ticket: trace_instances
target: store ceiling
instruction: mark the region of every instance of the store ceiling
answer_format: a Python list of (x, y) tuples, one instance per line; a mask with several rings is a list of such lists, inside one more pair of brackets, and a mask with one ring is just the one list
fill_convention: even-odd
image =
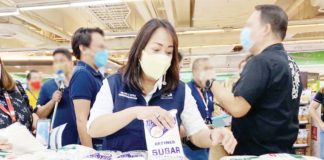
[[(144, 23), (152, 18), (159, 18), (168, 19), (175, 27), (178, 33), (180, 45), (180, 50), (185, 56), (189, 63), (183, 68), (188, 69), (193, 59), (203, 56), (212, 56), (215, 60), (215, 65), (219, 72), (236, 70), (237, 63), (246, 55), (232, 52), (233, 47), (239, 44), (239, 34), (247, 18), (253, 11), (256, 4), (278, 4), (286, 11), (289, 17), (289, 27), (286, 41), (288, 49), (292, 52), (303, 50), (324, 50), (324, 13), (320, 11), (323, 0), (201, 0), (100, 0), (0, 0), (0, 41), (0, 55), (4, 60), (16, 65), (12, 65), (9, 69), (13, 71), (18, 71), (37, 66), (47, 72), (51, 71), (48, 65), (42, 65), (37, 61), (51, 61), (50, 53), (57, 47), (65, 47), (70, 48), (70, 40), (73, 33), (78, 27), (100, 27), (106, 31), (106, 44), (112, 53), (110, 60), (117, 63), (111, 63), (111, 67), (117, 67), (126, 62), (127, 54), (138, 30)], [(18, 66), (22, 60), (28, 66)], [(23, 55), (20, 61), (14, 59), (19, 55)], [(105, 4), (101, 2), (112, 2)], [(100, 4), (90, 6), (90, 4)]]

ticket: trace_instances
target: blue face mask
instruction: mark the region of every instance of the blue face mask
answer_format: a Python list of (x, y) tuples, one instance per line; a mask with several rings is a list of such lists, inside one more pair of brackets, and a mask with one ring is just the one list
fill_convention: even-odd
[(246, 27), (244, 28), (243, 29), (240, 35), (240, 42), (243, 47), (244, 50), (247, 51), (248, 51), (253, 47), (254, 43), (251, 39), (251, 29), (250, 29)]
[(99, 68), (106, 66), (109, 54), (110, 53), (106, 50), (100, 50), (102, 51), (97, 51), (94, 58), (96, 66)]

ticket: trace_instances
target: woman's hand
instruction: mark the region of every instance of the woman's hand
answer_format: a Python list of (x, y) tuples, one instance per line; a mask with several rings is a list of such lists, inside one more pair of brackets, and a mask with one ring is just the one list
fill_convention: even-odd
[(0, 137), (0, 150), (2, 150), (7, 151), (12, 149), (12, 144), (8, 143), (8, 140), (6, 138)]
[(141, 107), (137, 107), (136, 110), (136, 118), (140, 120), (152, 120), (154, 124), (155, 124), (162, 129), (165, 127), (165, 128), (170, 129), (174, 127), (174, 121), (173, 117), (170, 112), (167, 111), (158, 106), (145, 106)]
[(234, 151), (237, 144), (237, 142), (231, 131), (225, 128), (216, 128), (211, 130), (211, 137), (210, 137), (212, 141), (212, 145), (215, 146), (219, 144), (219, 143), (224, 146), (224, 148), (229, 154), (233, 154)]

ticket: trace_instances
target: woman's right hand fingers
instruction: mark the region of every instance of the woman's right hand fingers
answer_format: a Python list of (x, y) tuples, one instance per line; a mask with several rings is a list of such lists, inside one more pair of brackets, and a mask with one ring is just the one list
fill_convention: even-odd
[(172, 127), (167, 121), (165, 118), (165, 117), (160, 116), (158, 119), (160, 123), (161, 122), (164, 128), (171, 129)]
[(139, 115), (138, 113), (137, 118), (142, 120), (144, 119), (148, 119), (153, 121), (153, 123), (162, 128), (166, 128), (169, 129), (174, 127), (174, 122), (173, 117), (170, 112), (167, 111), (163, 109), (158, 106), (151, 106), (149, 107), (144, 107), (139, 110)]
[(161, 123), (156, 117), (152, 117), (154, 118), (151, 118), (152, 122), (156, 125), (161, 129), (165, 128), (164, 127), (163, 123), (162, 125)]
[(169, 126), (168, 130), (169, 129), (174, 127), (174, 121), (173, 117), (171, 113), (167, 111), (164, 111), (164, 118), (166, 119), (164, 119), (167, 124)]

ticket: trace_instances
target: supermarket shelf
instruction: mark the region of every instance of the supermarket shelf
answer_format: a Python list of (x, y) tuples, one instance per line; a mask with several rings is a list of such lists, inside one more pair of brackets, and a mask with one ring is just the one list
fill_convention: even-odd
[(307, 144), (295, 144), (294, 143), (293, 148), (305, 148), (310, 146)]
[(307, 120), (305, 121), (299, 121), (299, 125), (305, 125), (309, 124), (309, 121)]
[(307, 106), (311, 103), (309, 102), (305, 103), (304, 101), (304, 103), (300, 102), (300, 107)]

